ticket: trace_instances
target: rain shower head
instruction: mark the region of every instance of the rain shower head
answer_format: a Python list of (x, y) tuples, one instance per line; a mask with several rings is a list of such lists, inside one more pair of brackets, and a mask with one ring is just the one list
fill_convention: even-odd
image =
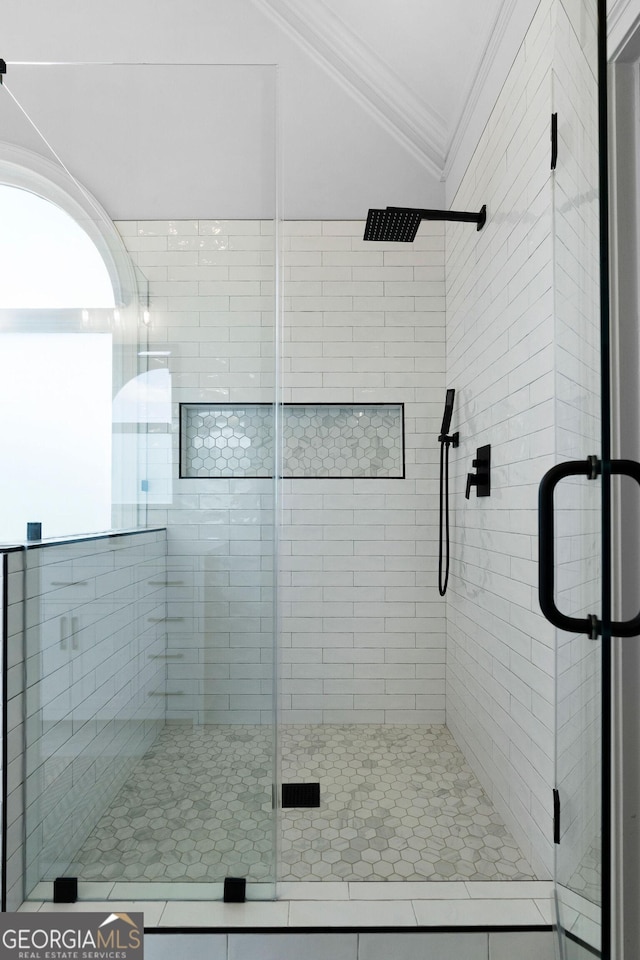
[(474, 213), (398, 207), (388, 207), (384, 209), (370, 209), (368, 213), (364, 236), (364, 241), (384, 241), (413, 242), (421, 221), (425, 219), (430, 220), (465, 222), (473, 222), (477, 224), (477, 229), (481, 230), (486, 222), (486, 206), (483, 206), (479, 213)]
[(387, 208), (386, 210), (376, 209), (369, 209), (364, 236), (364, 240), (376, 240), (406, 242), (412, 242), (415, 238), (419, 226), (422, 219), (421, 211)]

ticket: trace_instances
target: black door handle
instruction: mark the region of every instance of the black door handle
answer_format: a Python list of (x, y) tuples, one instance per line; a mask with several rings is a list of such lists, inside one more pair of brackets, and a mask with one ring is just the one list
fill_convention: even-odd
[[(570, 461), (551, 468), (543, 477), (539, 489), (539, 602), (543, 615), (557, 628), (571, 632), (586, 634), (595, 640), (600, 633), (601, 623), (594, 614), (584, 618), (569, 617), (558, 610), (555, 602), (554, 579), (555, 572), (554, 517), (554, 491), (559, 482), (569, 476), (583, 476), (595, 480), (601, 473), (601, 463), (597, 457), (592, 456), (582, 461)], [(630, 637), (640, 635), (640, 613), (630, 621), (611, 621), (611, 636)], [(612, 475), (625, 475), (635, 479), (640, 486), (640, 463), (629, 460), (611, 460), (611, 471)]]
[(539, 544), (539, 601), (542, 612), (548, 621), (558, 628), (569, 632), (586, 634), (595, 639), (598, 635), (600, 626), (596, 617), (578, 618), (563, 614), (557, 607), (555, 601), (555, 549), (554, 496), (555, 488), (561, 480), (571, 476), (585, 476), (590, 479), (594, 479), (600, 474), (600, 463), (594, 456), (582, 461), (570, 461), (554, 466), (542, 478), (539, 489), (539, 507), (538, 522)]

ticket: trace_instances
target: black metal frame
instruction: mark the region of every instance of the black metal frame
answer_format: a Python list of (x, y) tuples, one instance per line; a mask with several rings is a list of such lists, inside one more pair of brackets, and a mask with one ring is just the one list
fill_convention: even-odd
[(608, 82), (607, 37), (607, 0), (597, 0), (598, 24), (597, 53), (598, 87), (599, 210), (600, 256), (601, 373), (602, 471), (602, 645), (601, 658), (602, 709), (601, 798), (602, 828), (601, 948), (603, 960), (610, 960), (612, 943), (612, 893), (611, 870), (612, 809), (611, 790), (613, 779), (612, 676), (611, 615), (611, 584), (612, 568), (611, 545), (611, 381), (609, 233)]
[[(194, 934), (201, 935), (220, 934), (259, 935), (278, 935), (321, 934), (329, 936), (348, 934), (370, 933), (385, 934), (455, 934), (462, 937), (468, 934), (483, 933), (529, 933), (552, 932), (553, 926), (544, 922), (539, 924), (516, 925), (512, 924), (475, 925), (463, 926), (457, 925), (419, 926), (395, 926), (391, 925), (369, 926), (365, 925), (355, 926), (337, 926), (327, 927), (307, 926), (283, 927), (279, 926), (263, 927), (214, 926), (202, 927), (171, 926), (163, 927), (144, 927), (144, 934), (161, 936)], [(576, 943), (582, 943), (577, 938), (571, 937)]]

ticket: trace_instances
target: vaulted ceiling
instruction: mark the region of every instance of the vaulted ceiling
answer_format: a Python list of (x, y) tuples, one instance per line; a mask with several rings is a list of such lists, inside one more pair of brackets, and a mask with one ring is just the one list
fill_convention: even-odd
[[(229, 98), (229, 82), (194, 80), (191, 89), (163, 80), (156, 94), (168, 117), (163, 125), (160, 110), (141, 110), (138, 96), (119, 79), (113, 85), (118, 109), (86, 70), (80, 81), (55, 89), (55, 82), (36, 68), (11, 68), (17, 61), (218, 64), (279, 64), (285, 217), (350, 219), (363, 216), (369, 206), (392, 204), (438, 206), (451, 197), (539, 0), (134, 0), (113, 0), (100, 4), (71, 0), (2, 0), (2, 56), (9, 64), (8, 82), (66, 164), (92, 190), (114, 218), (269, 215), (257, 192), (248, 186), (243, 164), (223, 164), (227, 140), (210, 120)], [(1, 137), (38, 150), (38, 141), (19, 118), (4, 115), (0, 96)], [(190, 127), (199, 133), (193, 141), (202, 155), (202, 169), (194, 167), (194, 152), (183, 132)], [(171, 174), (154, 182), (161, 157)], [(194, 187), (204, 182), (211, 188), (198, 195)], [(133, 164), (127, 172), (122, 161), (126, 155)]]
[(438, 175), (444, 174), (447, 157), (464, 116), (465, 107), (480, 76), (484, 59), (491, 54), (491, 46), (498, 43), (514, 5), (507, 0), (484, 0), (480, 3), (463, 0), (396, 0), (379, 3), (362, 0), (255, 0), (268, 11), (317, 57), (335, 69), (355, 91), (359, 92)]

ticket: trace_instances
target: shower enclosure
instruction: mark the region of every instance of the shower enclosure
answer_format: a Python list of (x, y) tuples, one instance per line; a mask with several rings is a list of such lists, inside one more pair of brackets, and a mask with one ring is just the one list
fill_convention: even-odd
[[(7, 805), (16, 865), (6, 884), (30, 897), (50, 897), (56, 876), (78, 876), (81, 897), (142, 883), (153, 885), (152, 896), (221, 898), (224, 878), (237, 875), (248, 880), (247, 897), (273, 898), (275, 875), (274, 792), (275, 506), (278, 480), (274, 440), (278, 409), (273, 401), (277, 375), (276, 68), (111, 64), (10, 65), (0, 104), (6, 140), (1, 179), (19, 197), (43, 197), (42, 207), (67, 209), (101, 254), (109, 278), (104, 309), (82, 291), (72, 290), (33, 309), (27, 298), (4, 304), (2, 338), (21, 359), (15, 386), (5, 380), (5, 432), (10, 428), (9, 393), (34, 376), (34, 402), (25, 403), (9, 478), (29, 490), (24, 516), (15, 496), (12, 509), (23, 531), (27, 520), (41, 520), (44, 538), (10, 557), (23, 582), (15, 610), (23, 636), (23, 655), (11, 665), (16, 676), (24, 669), (24, 720), (25, 780)], [(66, 424), (56, 446), (74, 459), (77, 489), (63, 483), (45, 448), (31, 452), (25, 441), (42, 430), (59, 431), (58, 420)], [(83, 525), (77, 503), (88, 489), (102, 510)], [(234, 175), (243, 183), (241, 204), (227, 207), (226, 186)], [(108, 416), (81, 421), (92, 402)], [(51, 470), (51, 487), (42, 484), (43, 457)], [(66, 392), (73, 395), (62, 411), (55, 404)], [(25, 536), (12, 528), (2, 539)]]
[[(81, 406), (88, 391), (107, 409), (98, 452), (79, 457), (77, 493), (65, 486), (54, 511), (55, 475), (43, 483), (42, 458), (27, 442), (7, 472), (31, 493), (19, 522), (42, 520), (44, 538), (5, 549), (6, 601), (5, 905), (52, 897), (56, 877), (76, 877), (80, 899), (221, 899), (228, 879), (245, 880), (247, 899), (273, 899), (277, 882), (555, 879), (561, 938), (606, 949), (608, 934), (607, 770), (608, 528), (607, 286), (599, 280), (606, 252), (598, 107), (598, 4), (542, 0), (451, 207), (487, 211), (481, 231), (466, 223), (415, 222), (412, 242), (363, 239), (364, 221), (290, 220), (282, 217), (277, 69), (263, 65), (10, 64), (0, 92), (0, 184), (57, 205), (82, 227), (105, 263), (111, 300), (0, 304), (1, 336), (23, 363), (12, 397), (3, 394), (3, 431), (10, 428), (36, 353), (78, 357), (70, 369), (44, 362), (52, 384), (23, 410), (17, 442)], [(446, 387), (457, 400), (440, 432), (451, 433), (450, 565), (446, 600), (438, 576), (438, 433)], [(45, 415), (76, 365), (90, 372), (61, 417)], [(467, 479), (485, 446), (491, 445), (491, 495), (479, 498)], [(100, 517), (88, 530), (72, 510), (85, 490), (100, 490)], [(565, 615), (558, 630), (542, 618), (538, 597), (539, 538), (544, 612)], [(70, 431), (57, 446), (81, 453), (83, 430)], [(589, 459), (554, 487), (554, 466)], [(547, 478), (538, 538), (538, 484)]]

